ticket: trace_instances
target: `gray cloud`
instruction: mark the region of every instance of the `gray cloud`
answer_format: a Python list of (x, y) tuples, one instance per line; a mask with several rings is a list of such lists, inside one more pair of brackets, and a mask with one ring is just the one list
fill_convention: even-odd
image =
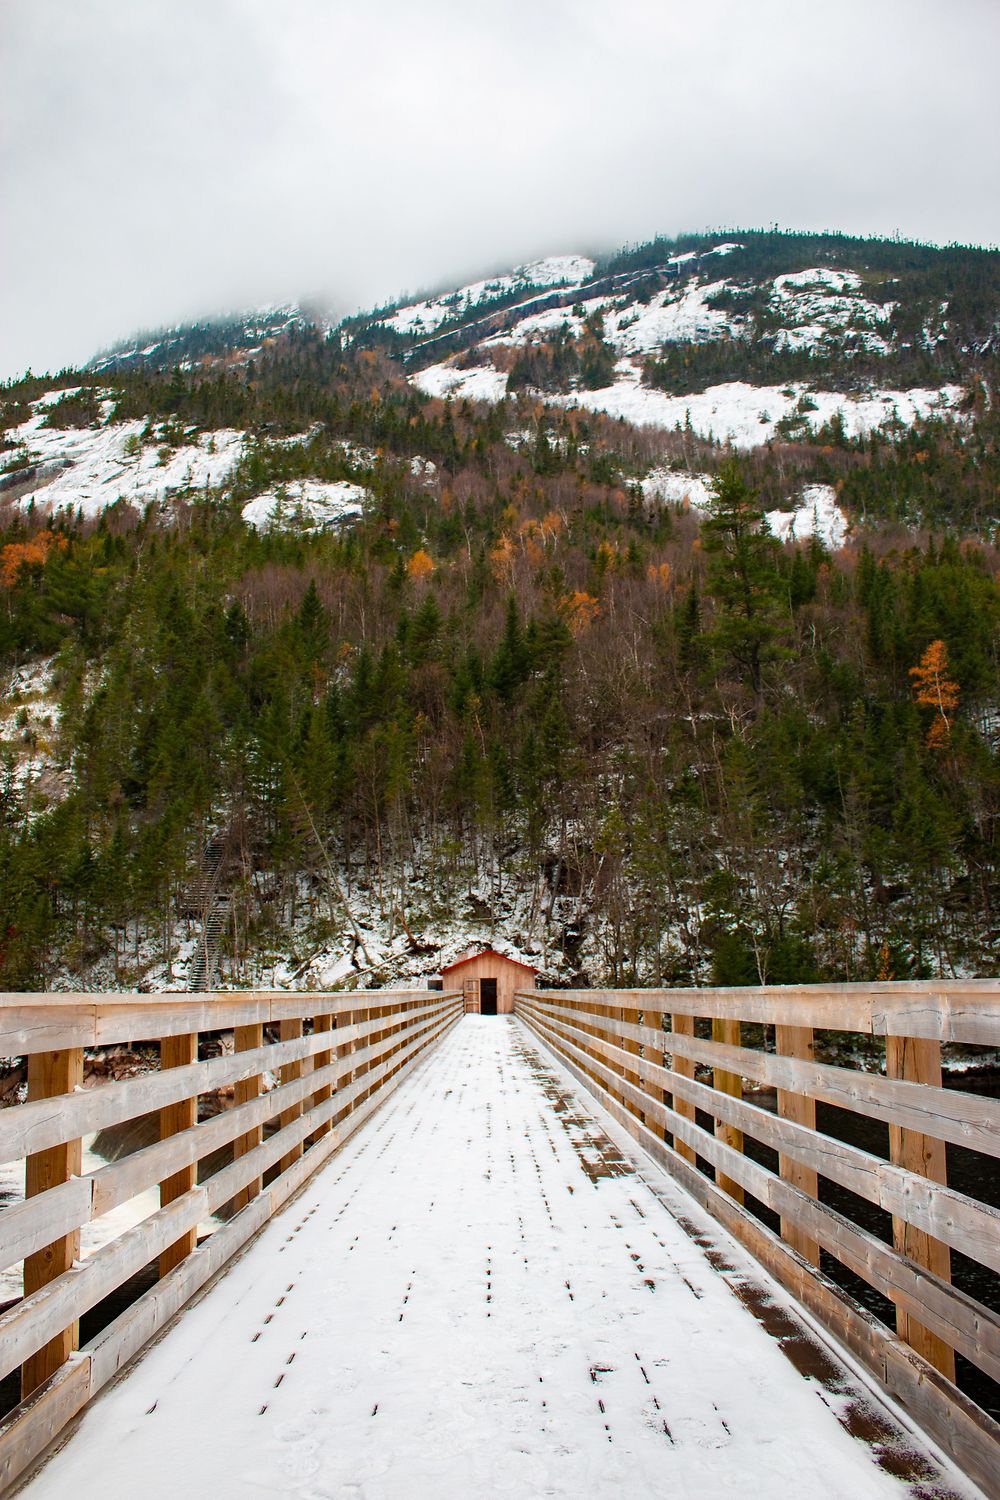
[(79, 361), (122, 333), (239, 306), (313, 296), (344, 310), (551, 250), (598, 249), (664, 232), (729, 224), (781, 224), (990, 243), (1000, 240), (1000, 99), (992, 73), (1000, 36), (1000, 9), (990, 0), (794, 0), (492, 0), (426, 0), (419, 6), (392, 0), (112, 0), (5, 0), (0, 10), (0, 376)]

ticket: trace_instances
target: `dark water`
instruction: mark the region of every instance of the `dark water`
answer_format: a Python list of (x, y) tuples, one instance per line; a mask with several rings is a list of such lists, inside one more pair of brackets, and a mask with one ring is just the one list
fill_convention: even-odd
[[(991, 1156), (948, 1144), (946, 1148), (948, 1185), (981, 1202), (1000, 1208), (1000, 1162)], [(889, 1133), (887, 1124), (841, 1108), (821, 1103), (817, 1104), (817, 1128), (821, 1132), (885, 1159), (889, 1158)], [(892, 1217), (876, 1205), (821, 1177), (818, 1198), (886, 1243), (892, 1244)], [(858, 1303), (890, 1327), (895, 1327), (894, 1305), (825, 1251), (821, 1252), (821, 1270)], [(991, 1309), (1000, 1314), (1000, 1276), (954, 1250), (951, 1254), (952, 1284)], [(1000, 1386), (958, 1354), (956, 1358), (956, 1380), (960, 1388), (996, 1420), (1000, 1420)], [(1000, 1096), (1000, 1079), (958, 1075), (946, 1079), (946, 1086), (995, 1097)], [(746, 1154), (775, 1172), (778, 1168), (777, 1153), (747, 1137), (745, 1143)], [(746, 1207), (777, 1233), (779, 1226), (778, 1215), (748, 1196)], [(777, 1104), (772, 1090), (752, 1094), (752, 1101), (774, 1112)]]

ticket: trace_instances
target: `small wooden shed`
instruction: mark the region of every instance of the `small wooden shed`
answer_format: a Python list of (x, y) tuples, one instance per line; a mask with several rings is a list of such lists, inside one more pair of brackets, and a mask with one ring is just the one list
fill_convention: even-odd
[(506, 957), (489, 948), (476, 954), (465, 955), (441, 970), (445, 989), (456, 989), (461, 985), (465, 1003), (465, 1012), (486, 1015), (512, 1013), (515, 990), (534, 990), (537, 971), (529, 965)]

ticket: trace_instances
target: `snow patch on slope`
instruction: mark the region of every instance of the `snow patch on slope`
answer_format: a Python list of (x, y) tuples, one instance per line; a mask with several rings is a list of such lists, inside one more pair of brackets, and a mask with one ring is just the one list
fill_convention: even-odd
[(728, 285), (725, 281), (704, 286), (693, 282), (679, 292), (671, 287), (655, 295), (647, 306), (631, 302), (622, 309), (607, 315), (605, 321), (605, 339), (622, 354), (650, 354), (664, 344), (680, 342), (704, 342), (737, 332), (739, 325), (725, 311), (711, 307), (708, 298)]
[(51, 656), (15, 667), (4, 683), (0, 701), (0, 754), (4, 758), (3, 793), (16, 797), (29, 821), (37, 809), (63, 800), (69, 792), (71, 778), (58, 753), (60, 705), (56, 682), (56, 656)]
[(784, 322), (775, 339), (775, 347), (781, 349), (815, 349), (824, 343), (849, 336), (869, 352), (883, 354), (891, 353), (892, 343), (877, 330), (890, 319), (895, 303), (877, 304), (861, 295), (862, 280), (856, 273), (825, 268), (814, 269), (779, 276), (773, 280), (772, 305)]
[[(7, 460), (24, 460), (38, 472), (25, 478), (28, 488), (13, 501), (24, 510), (31, 504), (50, 513), (66, 508), (94, 518), (121, 499), (140, 510), (149, 502), (160, 502), (173, 493), (217, 486), (228, 478), (243, 452), (247, 435), (230, 429), (192, 435), (191, 440), (176, 449), (142, 439), (147, 424), (141, 420), (116, 423), (105, 420), (102, 426), (64, 429), (46, 426), (46, 409), (69, 392), (63, 391), (49, 393), (33, 404), (37, 413), (7, 435), (19, 446)], [(12, 481), (16, 475), (8, 469), (4, 477)]]
[(651, 503), (679, 505), (701, 511), (708, 510), (712, 497), (712, 476), (705, 474), (695, 474), (663, 468), (655, 468), (649, 472), (641, 482), (641, 487), (644, 498)]
[[(542, 397), (548, 404), (603, 412), (638, 426), (657, 426), (669, 429), (689, 426), (698, 435), (748, 451), (781, 436), (777, 426), (783, 419), (797, 418), (814, 433), (839, 412), (848, 436), (858, 436), (898, 422), (908, 426), (919, 418), (954, 412), (965, 391), (958, 385), (948, 385), (939, 389), (919, 388), (906, 391), (873, 389), (863, 395), (811, 390), (802, 382), (786, 386), (754, 386), (741, 381), (720, 384), (699, 392), (676, 396), (642, 385), (640, 370), (627, 358), (617, 362), (615, 383), (598, 390), (581, 390)], [(461, 369), (447, 361), (427, 367), (410, 377), (413, 384), (429, 396), (462, 398), (496, 402), (507, 396), (507, 374), (487, 365)]]
[[(844, 546), (850, 525), (847, 515), (838, 504), (834, 488), (823, 483), (803, 487), (796, 505), (790, 510), (776, 509), (766, 513), (765, 519), (772, 534), (782, 542), (802, 541), (814, 536), (832, 551)], [(680, 505), (700, 513), (708, 511), (714, 498), (714, 479), (709, 473), (696, 474), (663, 468), (653, 468), (640, 483), (644, 498), (651, 503)]]
[(469, 284), (443, 296), (416, 302), (401, 308), (381, 320), (382, 325), (402, 335), (433, 333), (447, 320), (461, 316), (481, 303), (524, 289), (536, 286), (580, 286), (594, 274), (595, 262), (578, 254), (548, 257), (516, 268), (511, 273)]
[(256, 497), (243, 507), (242, 514), (247, 524), (259, 530), (319, 530), (357, 519), (363, 512), (364, 503), (371, 493), (364, 487), (348, 481), (326, 482), (306, 480), (290, 483)]
[(463, 399), (497, 402), (505, 398), (507, 387), (507, 375), (489, 366), (479, 366), (461, 370), (448, 362), (431, 366), (414, 374), (411, 378), (414, 385), (429, 396), (441, 398), (452, 397)]
[(792, 511), (773, 510), (765, 515), (770, 531), (781, 541), (799, 541), (814, 537), (831, 550), (837, 550), (845, 544), (849, 528), (848, 518), (837, 502), (833, 486), (818, 484), (803, 487), (799, 505)]
[[(857, 436), (897, 421), (907, 424), (933, 413), (952, 411), (964, 392), (960, 386), (905, 391), (875, 390), (863, 395), (808, 390), (801, 382), (787, 387), (749, 385), (743, 382), (730, 382), (678, 397), (642, 386), (638, 370), (624, 361), (618, 365), (618, 380), (607, 388), (548, 398), (555, 404), (601, 411), (639, 426), (684, 427), (688, 422), (695, 433), (747, 451), (778, 437), (777, 424), (784, 418), (799, 416), (814, 432), (840, 412), (848, 436)], [(805, 396), (813, 403), (812, 410), (800, 412), (799, 402)]]

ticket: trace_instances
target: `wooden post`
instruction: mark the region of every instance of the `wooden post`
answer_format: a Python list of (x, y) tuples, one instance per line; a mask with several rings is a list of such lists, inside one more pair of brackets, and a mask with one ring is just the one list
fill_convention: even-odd
[[(814, 1030), (809, 1027), (775, 1025), (775, 1050), (781, 1055), (809, 1061), (814, 1061)], [(785, 1090), (777, 1089), (778, 1115), (816, 1131), (816, 1103), (812, 1098)], [(818, 1198), (818, 1172), (779, 1152), (779, 1172), (782, 1178), (813, 1198)], [(805, 1259), (818, 1266), (820, 1262), (819, 1244), (790, 1218), (781, 1217), (780, 1228), (782, 1238)]]
[[(234, 1049), (236, 1053), (255, 1050), (263, 1046), (263, 1023), (234, 1027)], [(262, 1080), (259, 1072), (250, 1077), (236, 1082), (234, 1086), (234, 1102), (236, 1106), (248, 1103), (260, 1096)], [(263, 1139), (263, 1129), (260, 1124), (234, 1139), (234, 1158), (238, 1158), (259, 1146)], [(236, 1193), (233, 1200), (233, 1213), (238, 1212), (260, 1193), (262, 1181), (258, 1176)]]
[[(674, 1013), (671, 1019), (673, 1030), (676, 1034), (694, 1038), (694, 1017)], [(694, 1060), (672, 1054), (672, 1071), (685, 1078), (695, 1079), (695, 1065)], [(676, 1113), (693, 1124), (695, 1123), (695, 1107), (691, 1102), (674, 1096), (673, 1106)], [(697, 1164), (697, 1153), (691, 1146), (675, 1138), (674, 1145), (679, 1155), (693, 1166)]]
[[(339, 1078), (339, 1089), (344, 1090), (350, 1085), (353, 1075), (349, 1065), (350, 1056), (353, 1050), (353, 1044), (347, 1043), (337, 1047), (336, 1052), (338, 1060), (343, 1062), (344, 1066)], [(342, 1013), (338, 1021), (338, 1032), (342, 1026), (346, 1029), (354, 1025), (357, 1013), (349, 1010)], [(349, 1104), (345, 1108), (343, 1112), (338, 1112), (335, 1119), (338, 1124), (347, 1118), (353, 1106)]]
[[(303, 1022), (300, 1018), (279, 1021), (279, 1039), (283, 1041), (299, 1038), (303, 1035)], [(303, 1077), (303, 1061), (299, 1060), (281, 1065), (279, 1077), (281, 1085)], [(283, 1172), (301, 1158), (304, 1146), (300, 1142), (281, 1158), (279, 1164), (279, 1172)], [(282, 1111), (279, 1117), (279, 1124), (282, 1128), (298, 1119), (302, 1113), (302, 1102), (292, 1105)]]
[[(160, 1045), (160, 1071), (197, 1062), (198, 1033), (189, 1033), (162, 1039)], [(160, 1109), (160, 1138), (163, 1139), (197, 1124), (197, 1095)], [(197, 1163), (190, 1163), (160, 1182), (160, 1206), (164, 1207), (195, 1187), (197, 1180)], [(160, 1254), (159, 1273), (163, 1278), (197, 1247), (197, 1230), (194, 1226)]]
[[(333, 1016), (328, 1014), (314, 1016), (313, 1028), (315, 1033), (333, 1031)], [(334, 1057), (333, 1050), (316, 1053), (313, 1059), (313, 1069), (317, 1071), (329, 1065)], [(332, 1098), (333, 1086), (328, 1084), (318, 1088), (312, 1098), (313, 1107)], [(328, 1120), (318, 1128), (310, 1138), (308, 1144), (311, 1144), (332, 1129), (332, 1121)]]
[[(371, 1061), (363, 1062), (355, 1072), (354, 1076), (356, 1080), (363, 1080), (365, 1076), (371, 1069)], [(356, 1019), (366, 1025), (371, 1021), (371, 1007), (365, 1007), (361, 1012), (355, 1012)], [(366, 1034), (361, 1041), (354, 1044), (354, 1050), (359, 1050), (373, 1044), (373, 1034)], [(364, 1089), (359, 1095), (355, 1107), (365, 1102), (369, 1096), (369, 1089)]]
[[(640, 1014), (638, 1010), (622, 1007), (617, 1013), (622, 1024), (640, 1025)], [(641, 1043), (623, 1036), (619, 1039), (624, 1050), (632, 1055), (641, 1055)], [(637, 1074), (627, 1070), (625, 1074), (628, 1081), (641, 1091), (645, 1091), (642, 1078)], [(630, 1111), (641, 1123), (645, 1123), (645, 1113), (636, 1103), (629, 1101), (626, 1106)]]
[[(83, 1082), (83, 1049), (64, 1049), (29, 1055), (27, 1080), (29, 1101), (71, 1093)], [(26, 1158), (25, 1197), (32, 1198), (80, 1174), (82, 1167), (82, 1140), (75, 1139), (31, 1155)], [(80, 1235), (77, 1229), (25, 1258), (23, 1272), (25, 1297), (29, 1296), (71, 1268), (79, 1253)], [(21, 1398), (28, 1396), (56, 1372), (79, 1346), (79, 1324), (75, 1322), (24, 1362), (21, 1368)]]
[[(886, 1069), (888, 1077), (942, 1087), (941, 1044), (934, 1040), (889, 1036), (886, 1040)], [(894, 1163), (943, 1185), (947, 1182), (945, 1143), (917, 1131), (889, 1125), (890, 1159)], [(951, 1281), (950, 1249), (926, 1232), (911, 1225), (904, 1219), (893, 1217), (893, 1242), (896, 1250), (946, 1281)], [(951, 1381), (955, 1381), (955, 1360), (954, 1349), (897, 1306), (897, 1334)]]
[[(590, 1006), (591, 1012), (605, 1022), (610, 1021), (614, 1015), (614, 1007), (604, 1004)], [(596, 1040), (607, 1037), (607, 1030), (603, 1029), (599, 1025), (590, 1026), (590, 1036)], [(590, 1045), (586, 1049), (589, 1057), (595, 1062), (599, 1061), (599, 1056), (594, 1046)], [(609, 1084), (609, 1090), (619, 1102), (623, 1103), (621, 1093)], [(599, 1081), (595, 1068), (591, 1068), (588, 1075), (596, 1081)]]
[[(712, 1018), (712, 1040), (730, 1045), (740, 1046), (740, 1020)], [(716, 1090), (738, 1098), (742, 1098), (742, 1080), (741, 1075), (716, 1067), (713, 1071), (713, 1086)], [(715, 1123), (715, 1135), (735, 1150), (743, 1152), (743, 1132), (737, 1128), (717, 1119)], [(743, 1187), (723, 1173), (716, 1172), (716, 1184), (740, 1203), (744, 1201)]]

